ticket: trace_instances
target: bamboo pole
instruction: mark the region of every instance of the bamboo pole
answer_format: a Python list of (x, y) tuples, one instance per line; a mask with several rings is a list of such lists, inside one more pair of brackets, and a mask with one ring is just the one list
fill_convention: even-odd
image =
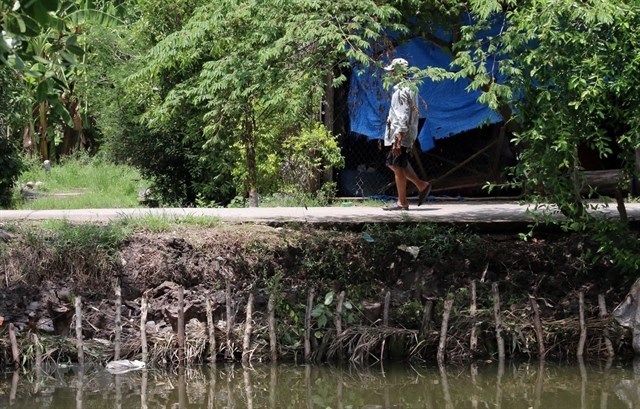
[(246, 315), (244, 336), (243, 343), (242, 363), (247, 364), (250, 360), (251, 353), (250, 349), (250, 345), (252, 330), (252, 316), (253, 312), (254, 296), (251, 292), (248, 297), (246, 308)]
[(217, 354), (216, 347), (215, 330), (213, 316), (213, 309), (211, 303), (210, 296), (208, 293), (205, 299), (205, 303), (207, 322), (207, 326), (209, 342), (210, 364), (214, 365), (216, 362), (216, 356)]
[(122, 323), (121, 319), (122, 301), (120, 279), (116, 279), (115, 292), (116, 299), (115, 300), (115, 313), (116, 311), (115, 320), (114, 360), (120, 360), (121, 342)]
[(275, 308), (275, 296), (273, 292), (272, 292), (269, 297), (267, 309), (268, 315), (269, 338), (270, 344), (270, 359), (272, 363), (278, 362), (277, 361), (278, 356), (277, 351), (277, 335), (276, 331)]
[(579, 295), (579, 312), (580, 332), (580, 336), (577, 351), (577, 356), (582, 357), (584, 353), (584, 349), (587, 335), (587, 331), (584, 314), (584, 292), (580, 290)]
[[(608, 315), (605, 298), (604, 294), (599, 294), (598, 297), (599, 313), (599, 317), (603, 319), (607, 319)], [(613, 346), (609, 336), (609, 332), (607, 327), (605, 325), (604, 334), (604, 340), (607, 352), (608, 358), (612, 358), (615, 354)]]
[(444, 308), (441, 329), (440, 338), (437, 353), (437, 361), (439, 366), (444, 366), (445, 353), (446, 341), (448, 329), (448, 323), (453, 303), (453, 299), (447, 299), (444, 303)]
[(385, 295), (384, 303), (383, 316), (383, 321), (382, 323), (385, 327), (389, 325), (389, 314), (390, 302), (391, 292), (387, 291)]
[(9, 323), (9, 335), (11, 347), (13, 362), (14, 369), (18, 369), (20, 365), (20, 356), (15, 329), (13, 323)]
[(475, 356), (477, 351), (478, 339), (477, 331), (478, 333), (478, 325), (476, 316), (477, 314), (477, 304), (476, 281), (472, 279), (471, 284), (471, 295), (470, 316), (472, 325), (471, 329), (470, 342), (470, 350), (471, 356)]
[(498, 351), (499, 360), (503, 361), (505, 357), (505, 347), (504, 340), (502, 337), (502, 324), (500, 312), (500, 298), (498, 285), (497, 281), (492, 284), (492, 292), (494, 303), (494, 310), (495, 328)]
[(148, 359), (148, 347), (147, 342), (146, 327), (148, 312), (149, 296), (148, 292), (144, 291), (141, 303), (140, 333), (141, 340), (142, 358), (143, 362), (147, 363)]
[(84, 365), (83, 335), (82, 332), (82, 305), (81, 296), (76, 296), (75, 301), (75, 326), (77, 346), (78, 363), (82, 366)]
[(181, 285), (178, 288), (178, 314), (177, 333), (178, 351), (178, 355), (179, 365), (182, 366), (185, 364), (185, 331), (184, 308), (184, 289)]
[(311, 312), (312, 312), (315, 293), (315, 289), (311, 288), (308, 295), (305, 318), (304, 346), (304, 354), (305, 362), (310, 362), (311, 358), (311, 345), (310, 341), (311, 335)]
[(542, 327), (539, 309), (537, 302), (534, 296), (529, 293), (529, 299), (531, 307), (532, 307), (534, 328), (538, 342), (539, 358), (544, 359), (546, 352), (544, 342), (544, 335)]
[(420, 338), (425, 338), (427, 335), (431, 325), (433, 308), (433, 301), (428, 299), (424, 306), (421, 326), (420, 333)]

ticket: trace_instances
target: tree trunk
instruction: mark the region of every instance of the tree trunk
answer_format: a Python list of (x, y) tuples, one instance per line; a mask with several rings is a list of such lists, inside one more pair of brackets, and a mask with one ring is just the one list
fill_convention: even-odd
[(247, 185), (250, 203), (251, 207), (259, 207), (258, 192), (257, 164), (256, 157), (256, 142), (254, 118), (252, 114), (249, 114), (245, 119), (244, 128), (244, 141), (246, 158), (247, 172)]
[(47, 115), (48, 106), (47, 102), (40, 102), (37, 109), (39, 117), (39, 149), (42, 162), (49, 159), (49, 155), (47, 135), (48, 126), (46, 113)]

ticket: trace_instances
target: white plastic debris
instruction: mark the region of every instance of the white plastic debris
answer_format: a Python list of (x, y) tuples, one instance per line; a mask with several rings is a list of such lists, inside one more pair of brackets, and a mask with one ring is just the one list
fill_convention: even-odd
[(119, 360), (115, 361), (111, 361), (106, 364), (106, 370), (113, 374), (120, 374), (125, 373), (131, 371), (143, 369), (146, 365), (145, 362), (137, 360)]

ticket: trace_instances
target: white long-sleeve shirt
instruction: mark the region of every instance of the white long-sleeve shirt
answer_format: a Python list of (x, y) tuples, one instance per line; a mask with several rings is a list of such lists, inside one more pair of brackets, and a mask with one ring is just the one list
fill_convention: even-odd
[(401, 145), (408, 148), (412, 147), (417, 137), (419, 114), (416, 93), (406, 86), (396, 85), (393, 92), (387, 122), (384, 139), (385, 146), (389, 146), (393, 145), (397, 133), (402, 132), (404, 135), (401, 142)]

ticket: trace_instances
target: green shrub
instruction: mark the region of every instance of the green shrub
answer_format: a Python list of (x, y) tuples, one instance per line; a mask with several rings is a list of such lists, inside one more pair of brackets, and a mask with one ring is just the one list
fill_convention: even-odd
[(8, 208), (12, 206), (13, 189), (14, 185), (22, 171), (24, 166), (19, 154), (18, 149), (12, 141), (2, 136), (1, 130), (0, 133), (0, 208)]

